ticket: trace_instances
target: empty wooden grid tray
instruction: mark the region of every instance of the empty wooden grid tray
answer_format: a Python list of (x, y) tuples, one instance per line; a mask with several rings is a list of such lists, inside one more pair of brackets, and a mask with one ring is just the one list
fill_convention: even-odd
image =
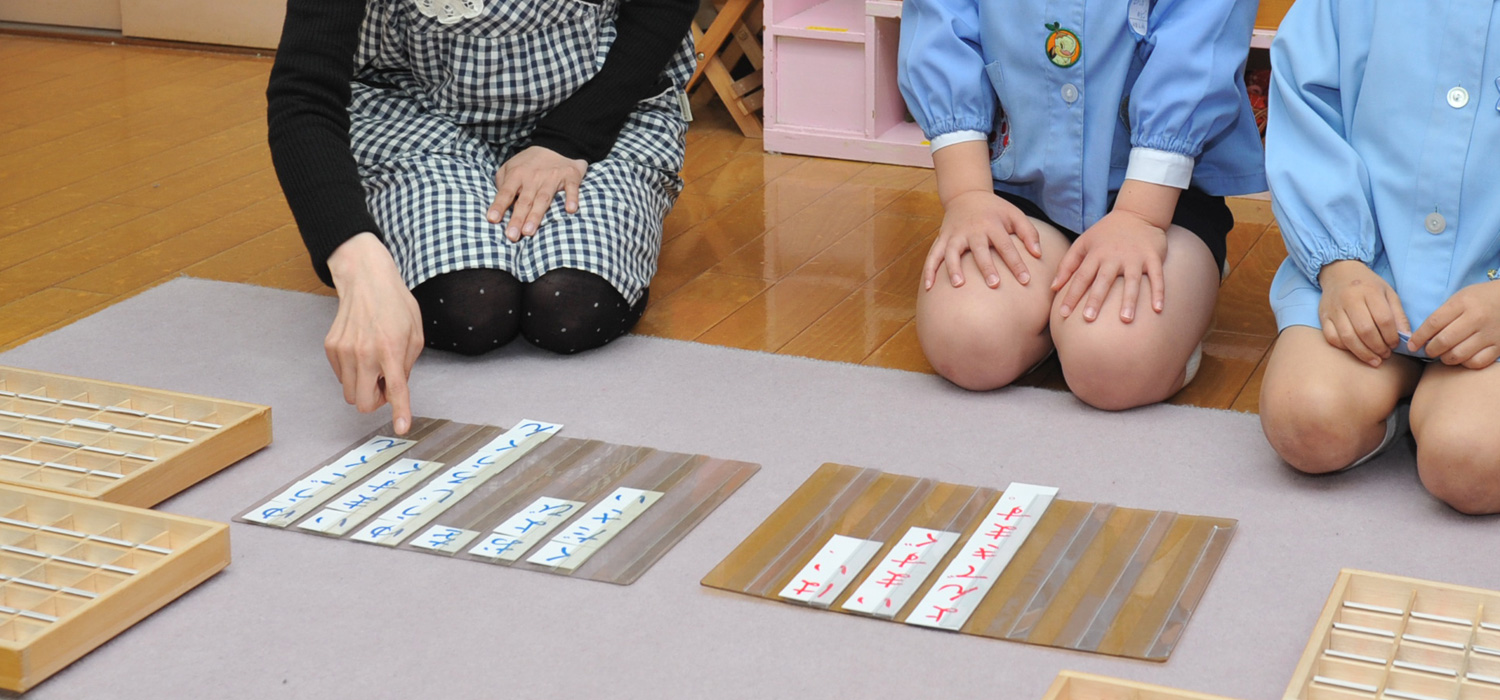
[(148, 508), (268, 445), (272, 437), (269, 407), (0, 366), (0, 482)]
[(1285, 700), (1500, 700), (1500, 592), (1347, 569), (1340, 574), (1285, 696)]
[(525, 420), (510, 429), (417, 417), (406, 437), (396, 439), (388, 426), (365, 437), (240, 515), (239, 521), (398, 549), (621, 584), (632, 583), (760, 468), (756, 464), (557, 436), (560, 425)]
[(230, 563), (228, 525), (23, 488), (0, 487), (0, 687), (14, 691), (25, 691), (215, 574)]
[(1231, 700), (1222, 697), (1096, 675), (1064, 670), (1060, 673), (1042, 700)]
[[(1164, 662), (1180, 638), (1236, 528), (1235, 520), (1058, 500), (1049, 504), (1002, 568), (954, 572), (963, 556), (982, 566), (973, 546), (977, 532), (999, 538), (1010, 528), (998, 510), (1008, 497), (993, 489), (959, 485), (843, 465), (825, 464), (702, 581), (703, 585), (780, 601), (940, 628), (944, 611), (954, 613), (946, 629), (979, 636)], [(835, 563), (841, 588), (820, 600), (788, 600), (818, 561), (848, 543), (869, 549), (845, 565)], [(880, 590), (906, 587), (898, 602), (882, 610), (863, 601), (860, 591)], [(977, 595), (963, 599), (969, 610), (932, 610), (933, 601), (957, 600), (974, 590), (967, 585), (984, 586)], [(928, 541), (944, 540), (943, 555), (922, 559), (914, 552)], [(1034, 517), (1024, 513), (1012, 524)]]

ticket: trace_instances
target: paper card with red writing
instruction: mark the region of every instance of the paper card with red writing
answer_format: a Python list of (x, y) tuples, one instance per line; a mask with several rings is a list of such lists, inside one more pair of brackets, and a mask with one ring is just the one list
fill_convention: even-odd
[(1012, 483), (1005, 490), (998, 502), (912, 612), (904, 621), (910, 624), (959, 631), (1023, 544), (1058, 492), (1058, 488)]
[(912, 527), (877, 566), (841, 607), (846, 610), (892, 619), (921, 586), (960, 537), (959, 533)]
[(883, 546), (883, 542), (834, 535), (803, 568), (779, 594), (782, 598), (808, 603), (817, 607), (829, 607)]

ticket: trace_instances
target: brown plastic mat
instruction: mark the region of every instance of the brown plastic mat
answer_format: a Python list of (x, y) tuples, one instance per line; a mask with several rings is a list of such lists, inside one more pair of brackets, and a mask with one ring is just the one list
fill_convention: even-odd
[[(1055, 500), (960, 631), (967, 634), (1154, 661), (1167, 660), (1221, 559), (1237, 525), (1236, 520), (1116, 507), (1112, 505)], [(883, 542), (883, 548), (827, 609), (838, 612), (858, 584), (877, 569), (911, 526), (960, 533), (959, 541), (932, 570), (940, 571), (962, 551), (963, 544), (985, 521), (1002, 494), (995, 489), (951, 484), (844, 465), (824, 464), (701, 582), (706, 586), (781, 601), (780, 592), (833, 535)], [(931, 576), (918, 588), (894, 619), (904, 622), (939, 578)]]
[[(360, 448), (393, 434), (388, 424), (320, 463), (318, 467), (280, 488), (237, 517), (238, 521), (351, 541), (418, 493), (436, 487), (504, 434), (525, 436), (512, 444), (530, 450), (507, 467), (467, 485), (472, 490), (438, 506), (439, 515), (403, 531), (384, 544), (392, 548), (626, 585), (637, 579), (760, 468), (755, 464), (540, 433), (534, 438), (512, 429), (458, 423), (439, 419), (417, 418), (406, 438), (416, 442), (380, 469), (408, 459), (442, 463), (408, 484), (396, 497), (380, 502), (377, 513), (339, 536), (304, 529), (326, 505), (346, 502), (367, 480), (361, 477), (339, 485), (316, 506), (300, 509), (279, 525), (255, 521), (257, 514), (275, 511), (278, 498)], [(568, 570), (526, 561), (554, 539), (582, 524), (593, 509), (622, 487), (663, 494), (575, 569)], [(510, 518), (526, 512), (541, 497), (581, 503), (560, 516), (547, 536), (526, 546), (525, 555), (512, 562), (471, 553)], [(464, 543), (449, 553), (424, 547), (453, 534), (447, 530), (465, 531), (451, 540)]]

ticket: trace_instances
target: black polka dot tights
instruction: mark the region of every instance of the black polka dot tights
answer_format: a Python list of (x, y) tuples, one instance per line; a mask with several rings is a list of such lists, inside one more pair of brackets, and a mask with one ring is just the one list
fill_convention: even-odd
[(422, 312), (424, 336), (429, 347), (475, 356), (505, 345), (520, 334), (535, 346), (564, 355), (599, 347), (628, 332), (638, 322), (647, 304), (647, 292), (633, 306), (607, 281), (592, 273), (570, 268), (559, 268), (545, 273), (532, 283), (522, 283), (507, 272), (493, 269), (458, 270), (433, 277), (412, 290)]

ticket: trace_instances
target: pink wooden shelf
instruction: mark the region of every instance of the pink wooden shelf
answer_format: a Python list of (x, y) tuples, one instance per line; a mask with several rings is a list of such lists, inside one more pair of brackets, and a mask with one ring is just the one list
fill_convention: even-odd
[(901, 4), (900, 0), (765, 0), (765, 45), (766, 89), (764, 143), (768, 151), (872, 162), (931, 167), (931, 157), (920, 129), (910, 121), (895, 78)]
[(864, 9), (860, 3), (843, 0), (826, 0), (781, 22), (767, 23), (767, 30), (781, 36), (788, 36), (822, 40), (861, 43), (865, 41), (866, 22)]

